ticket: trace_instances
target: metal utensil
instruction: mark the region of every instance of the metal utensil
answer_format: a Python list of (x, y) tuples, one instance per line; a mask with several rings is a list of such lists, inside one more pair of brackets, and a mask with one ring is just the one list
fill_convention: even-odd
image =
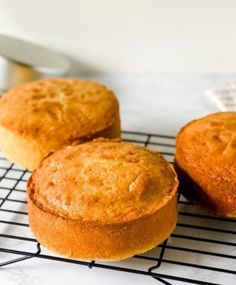
[(69, 70), (70, 66), (69, 60), (64, 56), (54, 51), (49, 49), (32, 43), (24, 40), (4, 35), (0, 35), (0, 90), (6, 90), (16, 85), (41, 78), (50, 77), (56, 77), (65, 76)]

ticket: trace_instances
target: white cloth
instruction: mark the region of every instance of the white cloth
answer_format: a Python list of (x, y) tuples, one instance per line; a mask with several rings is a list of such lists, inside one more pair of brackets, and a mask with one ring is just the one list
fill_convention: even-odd
[(219, 109), (221, 111), (236, 111), (236, 80), (227, 83), (220, 88), (213, 90), (207, 90), (205, 93), (206, 97), (212, 101)]

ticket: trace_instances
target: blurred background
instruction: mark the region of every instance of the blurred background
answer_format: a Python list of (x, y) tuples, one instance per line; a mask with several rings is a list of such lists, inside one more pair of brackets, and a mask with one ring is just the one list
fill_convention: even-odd
[(27, 0), (0, 0), (0, 33), (16, 36), (52, 48), (65, 54), (72, 58), (74, 63), (74, 72), (98, 73), (167, 74), (171, 73), (178, 74), (189, 73), (187, 74), (206, 73), (223, 74), (236, 73), (236, 39), (235, 35), (236, 19), (235, 15), (236, 7), (236, 1), (232, 0), (140, 0), (44, 0), (37, 1)]

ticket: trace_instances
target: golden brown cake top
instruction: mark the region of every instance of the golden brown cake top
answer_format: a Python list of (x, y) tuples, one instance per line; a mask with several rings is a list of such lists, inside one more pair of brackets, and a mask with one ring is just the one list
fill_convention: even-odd
[(191, 122), (184, 127), (177, 136), (177, 148), (176, 157), (178, 164), (186, 164), (200, 172), (215, 176), (215, 180), (220, 177), (230, 181), (236, 181), (236, 112), (223, 112), (209, 115), (197, 120)]
[(13, 131), (27, 138), (36, 138), (40, 141), (46, 142), (49, 140), (71, 142), (78, 138), (92, 135), (113, 125), (115, 119), (115, 115), (118, 111), (118, 102), (113, 92), (103, 85), (90, 81), (66, 79), (45, 79), (15, 87), (0, 98), (0, 125)]
[(148, 150), (144, 148), (127, 143), (111, 140), (97, 140), (86, 143), (67, 147), (57, 151), (42, 161), (38, 169), (34, 171), (28, 186), (28, 192), (30, 197), (40, 208), (60, 216), (67, 218), (85, 221), (103, 223), (116, 223), (133, 220), (153, 213), (166, 203), (176, 194), (178, 182), (174, 170), (159, 153)]

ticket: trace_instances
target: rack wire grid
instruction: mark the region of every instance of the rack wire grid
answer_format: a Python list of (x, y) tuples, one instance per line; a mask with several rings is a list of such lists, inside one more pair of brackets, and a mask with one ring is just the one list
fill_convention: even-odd
[[(60, 262), (65, 262), (88, 266), (90, 268), (96, 267), (108, 270), (115, 270), (137, 274), (145, 275), (149, 278), (155, 278), (159, 284), (235, 284), (236, 266), (236, 220), (216, 217), (205, 212), (186, 200), (179, 193), (179, 217), (177, 226), (174, 232), (165, 242), (154, 249), (144, 254), (135, 256), (124, 261), (116, 262), (86, 261), (68, 259), (57, 256), (48, 251), (39, 244), (32, 234), (28, 225), (26, 194), (25, 190), (27, 181), (30, 175), (29, 171), (23, 169), (18, 166), (7, 161), (0, 152), (0, 265), (3, 271), (5, 266), (31, 258), (40, 258), (52, 260)], [(175, 138), (172, 136), (123, 131), (122, 136), (123, 140), (147, 147), (161, 152), (169, 162), (173, 162), (175, 146)]]

